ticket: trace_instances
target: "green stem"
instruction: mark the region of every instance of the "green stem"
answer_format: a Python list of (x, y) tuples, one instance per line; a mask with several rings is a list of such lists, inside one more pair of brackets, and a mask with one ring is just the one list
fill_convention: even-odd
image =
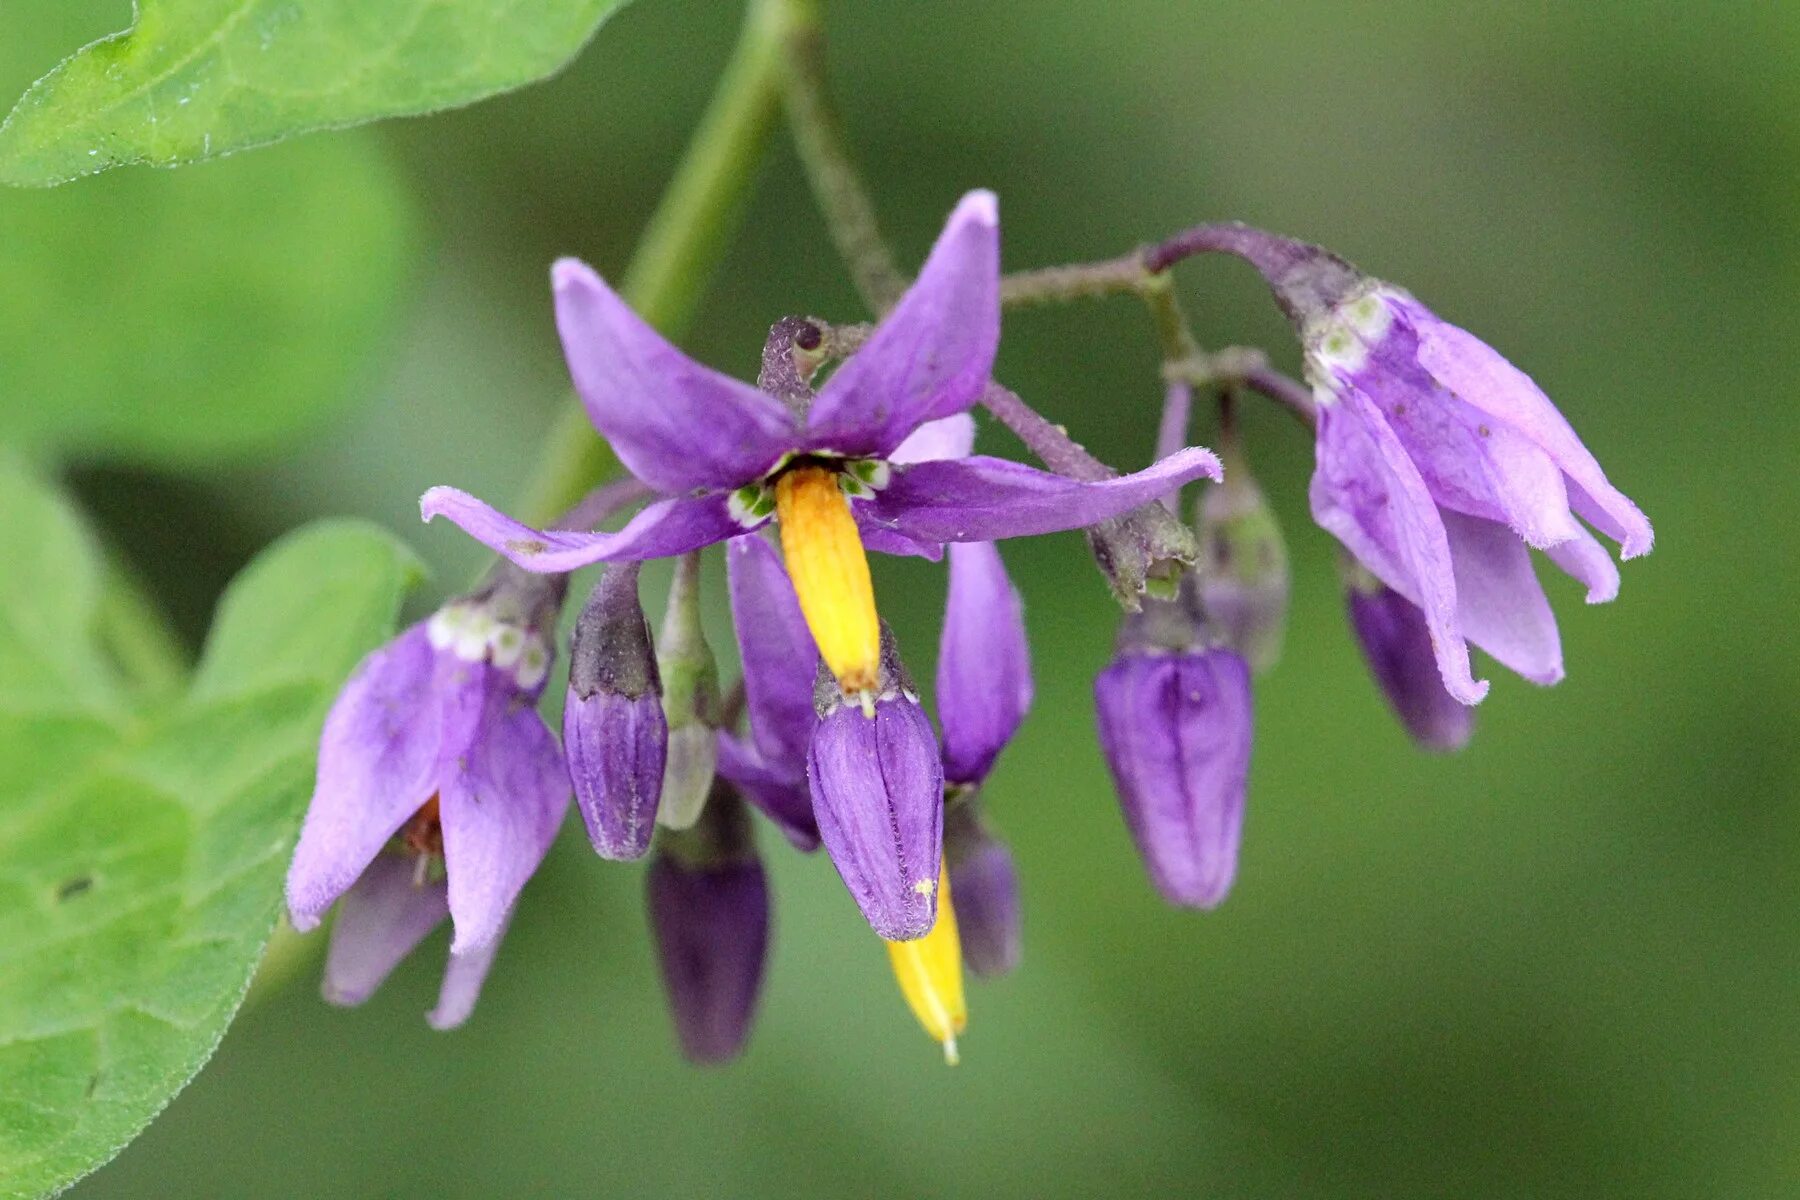
[[(627, 269), (621, 292), (635, 310), (663, 334), (677, 337), (692, 320), (702, 292), (744, 210), (755, 171), (765, 153), (779, 108), (785, 47), (794, 26), (812, 21), (809, 0), (751, 0), (737, 46), (670, 184), (651, 219)], [(574, 402), (547, 438), (520, 514), (528, 523), (541, 526), (556, 520), (614, 467), (614, 460), (605, 442), (595, 434), (579, 402)]]
[(187, 653), (161, 611), (129, 568), (114, 555), (107, 569), (99, 612), (100, 635), (124, 675), (140, 695), (151, 700), (175, 695), (182, 689), (190, 666)]

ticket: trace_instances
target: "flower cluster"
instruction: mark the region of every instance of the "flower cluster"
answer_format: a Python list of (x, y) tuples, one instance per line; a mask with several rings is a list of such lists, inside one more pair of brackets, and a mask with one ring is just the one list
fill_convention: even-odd
[[(757, 387), (720, 374), (683, 355), (645, 323), (589, 268), (570, 259), (553, 269), (556, 315), (570, 370), (593, 423), (651, 499), (616, 531), (596, 530), (594, 512), (550, 529), (534, 529), (450, 488), (432, 488), (421, 509), (449, 518), (505, 560), (476, 591), (370, 656), (347, 685), (327, 720), (317, 787), (289, 877), (289, 907), (299, 929), (338, 903), (324, 993), (337, 1004), (361, 1002), (412, 947), (448, 915), (456, 927), (442, 997), (430, 1020), (446, 1028), (466, 1018), (521, 890), (551, 842), (572, 796), (595, 850), (607, 859), (649, 858), (647, 906), (683, 1051), (698, 1062), (735, 1057), (747, 1041), (770, 937), (770, 890), (755, 841), (753, 810), (803, 853), (823, 847), (870, 927), (887, 944), (899, 985), (921, 1023), (953, 1059), (965, 1021), (964, 964), (980, 976), (1010, 971), (1020, 961), (1021, 906), (1013, 855), (991, 828), (982, 789), (1033, 699), (1023, 604), (993, 543), (1176, 512), (1180, 487), (1202, 477), (1220, 481), (1220, 461), (1185, 442), (1185, 406), (1174, 421), (1175, 444), (1145, 471), (1052, 473), (975, 453), (972, 408), (989, 395), (1001, 320), (997, 205), (981, 191), (960, 202), (906, 296), (814, 389), (825, 359), (821, 326), (785, 319), (773, 331)], [(1378, 683), (1406, 728), (1422, 745), (1459, 747), (1470, 735), (1469, 710), (1488, 686), (1473, 679), (1468, 646), (1541, 684), (1563, 674), (1556, 627), (1532, 568), (1531, 548), (1586, 584), (1592, 602), (1616, 595), (1619, 572), (1586, 526), (1620, 542), (1627, 558), (1650, 548), (1650, 528), (1617, 491), (1544, 395), (1497, 353), (1397, 290), (1316, 248), (1241, 226), (1209, 227), (1204, 248), (1239, 254), (1262, 271), (1305, 347), (1318, 449), (1313, 516), (1343, 544), (1351, 623)], [(1252, 679), (1278, 652), (1288, 593), (1287, 556), (1274, 517), (1230, 445), (1223, 480), (1206, 489), (1191, 552), (1175, 579), (1142, 580), (1095, 690), (1100, 747), (1152, 884), (1174, 904), (1212, 908), (1231, 888), (1245, 811), (1252, 742)], [(865, 551), (948, 563), (935, 722), (878, 610)], [(723, 542), (740, 682), (722, 695), (697, 605), (699, 551)], [(608, 564), (574, 624), (561, 747), (537, 713), (569, 572)], [(661, 635), (654, 638), (639, 597), (639, 563), (674, 556), (679, 562)]]

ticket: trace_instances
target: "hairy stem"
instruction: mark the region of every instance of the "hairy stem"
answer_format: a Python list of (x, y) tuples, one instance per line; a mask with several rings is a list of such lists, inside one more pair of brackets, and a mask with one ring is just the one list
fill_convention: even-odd
[[(651, 219), (627, 269), (621, 292), (635, 310), (664, 334), (677, 335), (692, 318), (701, 293), (743, 211), (756, 169), (767, 148), (779, 106), (784, 51), (793, 25), (811, 20), (808, 0), (751, 0), (737, 46), (676, 172)], [(607, 445), (595, 433), (578, 401), (559, 419), (545, 443), (520, 514), (529, 524), (544, 525), (577, 503), (614, 463)]]
[(1051, 470), (1062, 475), (1084, 481), (1098, 481), (1114, 477), (1117, 473), (1073, 440), (1062, 427), (1054, 424), (1027, 404), (1015, 393), (997, 383), (990, 383), (981, 399), (982, 405), (1021, 440), (1030, 451)]

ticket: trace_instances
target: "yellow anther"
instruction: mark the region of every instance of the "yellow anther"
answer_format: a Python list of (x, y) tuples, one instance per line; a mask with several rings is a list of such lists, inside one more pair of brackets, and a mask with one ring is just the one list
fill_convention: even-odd
[(877, 687), (880, 647), (880, 635), (868, 563), (855, 521), (834, 472), (818, 466), (798, 466), (780, 475), (775, 486), (777, 512), (784, 558), (804, 616), (826, 664), (847, 694), (868, 693)]
[(938, 885), (937, 919), (933, 928), (924, 937), (909, 941), (887, 943), (893, 969), (906, 1001), (927, 1033), (942, 1044), (947, 1063), (954, 1065), (958, 1062), (957, 1036), (965, 1030), (967, 1020), (960, 941), (946, 873), (942, 873)]

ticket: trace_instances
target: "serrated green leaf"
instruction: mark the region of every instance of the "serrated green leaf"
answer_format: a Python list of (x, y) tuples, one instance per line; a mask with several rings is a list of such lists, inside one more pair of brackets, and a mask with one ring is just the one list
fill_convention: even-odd
[(123, 173), (52, 192), (0, 191), (0, 440), (45, 451), (171, 462), (264, 449), (321, 420), (349, 396), (372, 351), (393, 323), (412, 245), (410, 200), (377, 140), (348, 134), (177, 173)]
[(97, 564), (82, 528), (61, 500), (0, 459), (0, 553), (14, 555), (0, 581), (0, 664), (40, 664), (34, 672), (0, 675), (0, 1082), (0, 1195), (35, 1196), (54, 1192), (109, 1159), (161, 1109), (209, 1057), (235, 1011), (277, 915), (282, 874), (310, 784), (318, 728), (335, 689), (360, 656), (391, 630), (402, 593), (417, 574), (413, 558), (385, 534), (354, 522), (323, 523), (290, 535), (259, 557), (234, 583), (223, 602), (195, 684), (184, 698), (146, 710), (130, 702), (92, 641), (98, 599)]
[(218, 0), (142, 0), (134, 28), (82, 49), (30, 88), (0, 129), (0, 183), (50, 185), (125, 163), (182, 164), (272, 142), (295, 134), (457, 106), (540, 79), (564, 66), (623, 0)]

